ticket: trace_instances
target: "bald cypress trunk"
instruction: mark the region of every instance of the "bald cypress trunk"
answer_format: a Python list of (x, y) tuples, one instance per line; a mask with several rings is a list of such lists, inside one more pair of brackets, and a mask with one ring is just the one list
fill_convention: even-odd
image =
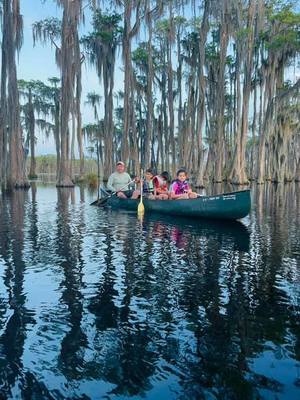
[(0, 180), (2, 188), (5, 188), (6, 184), (7, 160), (7, 127), (7, 113), (6, 115), (7, 107), (7, 94), (6, 90), (7, 80), (7, 54), (6, 46), (7, 28), (5, 25), (5, 19), (2, 28), (3, 33), (2, 38), (2, 49), (1, 72), (1, 88), (0, 113)]
[(246, 53), (244, 61), (244, 72), (243, 95), (242, 113), (241, 126), (241, 130), (238, 130), (236, 134), (237, 136), (236, 147), (233, 165), (230, 175), (231, 182), (237, 184), (246, 184), (248, 180), (246, 172), (246, 147), (248, 132), (248, 126), (249, 106), (251, 90), (251, 82), (253, 66), (254, 42), (254, 28), (255, 6), (254, 0), (249, 1), (247, 28), (248, 32), (247, 38)]
[[(135, 81), (132, 63), (131, 51), (132, 40), (139, 30), (140, 22), (139, 10), (140, 6), (140, 1), (124, 0), (124, 22), (123, 45), (124, 75), (124, 128), (121, 149), (122, 159), (126, 162), (131, 161), (131, 167), (136, 171), (131, 171), (136, 173), (139, 169), (139, 161), (137, 137), (134, 103), (135, 105), (135, 91), (134, 93)], [(134, 9), (136, 9), (136, 14), (135, 23), (133, 27), (131, 25), (132, 14)]]
[(60, 122), (61, 126), (61, 146), (60, 151), (61, 155), (58, 176), (57, 186), (64, 187), (73, 186), (70, 171), (69, 137), (69, 120), (71, 109), (71, 102), (73, 98), (74, 90), (74, 73), (71, 72), (72, 64), (73, 47), (72, 28), (71, 21), (69, 15), (69, 6), (64, 2), (63, 20), (62, 25), (62, 37), (61, 60), (62, 93)]
[(36, 179), (37, 177), (36, 172), (36, 168), (35, 147), (35, 122), (34, 109), (32, 99), (32, 92), (31, 88), (29, 88), (28, 99), (28, 104), (29, 108), (28, 113), (28, 126), (30, 141), (30, 165), (29, 178), (32, 179)]
[(250, 160), (250, 164), (249, 168), (250, 172), (250, 180), (254, 180), (255, 172), (254, 174), (256, 161), (255, 156), (257, 144), (256, 143), (256, 136), (257, 116), (257, 83), (255, 78), (254, 96), (253, 105), (253, 111), (252, 132), (252, 142)]
[(264, 94), (262, 112), (263, 117), (262, 120), (259, 133), (258, 159), (257, 168), (257, 183), (260, 184), (264, 183), (267, 177), (267, 168), (268, 164), (267, 161), (266, 146), (268, 143), (271, 130), (272, 132), (273, 126), (272, 118), (273, 112), (272, 108), (273, 106), (273, 101), (275, 86), (275, 70), (276, 60), (272, 55), (269, 61), (269, 65), (264, 73), (265, 75), (263, 78), (265, 83), (264, 86)]
[[(108, 176), (113, 170), (113, 137), (114, 133), (113, 110), (113, 96), (114, 78), (113, 73), (110, 78), (110, 82), (108, 92), (108, 99), (107, 122), (107, 128), (105, 133), (106, 137), (105, 144), (106, 142), (105, 151), (106, 152), (105, 159), (106, 164), (105, 168), (105, 172), (108, 178)], [(114, 71), (114, 66), (113, 69)]]
[(75, 165), (75, 148), (76, 128), (76, 119), (75, 104), (76, 100), (74, 99), (73, 101), (71, 115), (71, 150), (70, 157), (71, 155), (70, 166), (70, 174), (72, 181), (75, 181), (74, 167)]
[[(78, 69), (76, 76), (76, 91), (75, 104), (76, 118), (77, 138), (79, 154), (80, 163), (80, 167), (79, 172), (80, 178), (83, 178), (84, 172), (84, 158), (82, 130), (82, 125), (81, 104), (80, 106), (82, 89), (81, 76), (81, 65)], [(77, 46), (77, 54), (80, 54), (79, 41), (78, 33), (76, 38)]]
[[(114, 57), (112, 57), (111, 61), (113, 65), (107, 65), (107, 62), (104, 63), (103, 81), (104, 85), (104, 95), (105, 99), (104, 110), (104, 180), (107, 180), (113, 169), (113, 137), (114, 133), (113, 110), (113, 102), (114, 72)], [(111, 73), (108, 72), (111, 68)]]
[(153, 138), (153, 116), (154, 112), (153, 107), (153, 92), (152, 94), (153, 87), (152, 83), (154, 78), (153, 64), (152, 47), (152, 24), (150, 8), (150, 3), (148, 0), (147, 3), (146, 11), (147, 15), (148, 39), (147, 46), (148, 57), (147, 86), (147, 91), (146, 95), (147, 105), (147, 112), (146, 131), (145, 144), (144, 163), (143, 167), (146, 167), (150, 165), (151, 151), (151, 145)]
[(167, 46), (167, 57), (168, 89), (168, 99), (169, 121), (169, 139), (170, 143), (171, 157), (172, 161), (171, 168), (173, 175), (175, 174), (176, 166), (176, 154), (175, 137), (174, 105), (173, 82), (173, 77), (172, 54), (172, 45), (173, 39), (172, 37), (174, 21), (173, 22), (174, 17), (173, 12), (173, 4), (170, 0), (169, 7), (169, 13), (170, 25)]
[(216, 120), (216, 139), (215, 152), (216, 158), (214, 174), (214, 182), (223, 182), (224, 152), (224, 127), (225, 129), (224, 121), (225, 99), (225, 69), (227, 52), (227, 48), (229, 39), (228, 32), (228, 17), (229, 13), (228, 6), (228, 0), (224, 0), (222, 15), (219, 28), (220, 33), (219, 34), (220, 47), (219, 62), (218, 78), (217, 83), (217, 89), (218, 97), (217, 95), (216, 113), (217, 111)]
[(21, 46), (21, 31), (22, 27), (19, 3), (19, 0), (3, 0), (3, 9), (4, 29), (6, 29), (6, 41), (2, 44), (6, 46), (7, 54), (7, 76), (8, 80), (7, 85), (7, 108), (9, 112), (7, 116), (9, 153), (8, 168), (6, 182), (6, 186), (9, 191), (15, 188), (27, 188), (29, 184), (26, 178), (25, 163), (20, 116), (19, 96), (17, 82), (17, 73), (15, 56), (17, 48)]
[(177, 77), (178, 99), (178, 111), (177, 115), (178, 119), (178, 146), (179, 150), (178, 159), (180, 165), (183, 165), (182, 158), (183, 160), (182, 149), (182, 144), (184, 143), (183, 138), (183, 109), (182, 104), (183, 102), (182, 97), (183, 99), (182, 92), (182, 83), (183, 61), (183, 57), (181, 53), (181, 36), (182, 32), (179, 25), (176, 36), (177, 48), (177, 61), (178, 65), (177, 70)]
[[(288, 143), (289, 135), (290, 131), (289, 126), (285, 124), (285, 116), (284, 107), (287, 106), (288, 108), (288, 103), (286, 104), (281, 104), (275, 105), (276, 109), (276, 113), (278, 116), (277, 120), (274, 125), (274, 130), (273, 128), (270, 137), (270, 143), (271, 153), (272, 157), (270, 158), (271, 162), (270, 168), (271, 170), (270, 176), (272, 181), (277, 183), (284, 182), (285, 178), (285, 170), (287, 161), (288, 153)], [(276, 92), (277, 92), (283, 89), (284, 79), (284, 71), (283, 64), (280, 64), (276, 71)]]
[(122, 159), (127, 163), (129, 159), (129, 138), (131, 106), (131, 77), (132, 73), (131, 54), (131, 40), (130, 36), (131, 24), (131, 17), (132, 11), (130, 2), (126, 0), (125, 3), (124, 21), (123, 48), (124, 70), (124, 127), (122, 139), (122, 144), (121, 149), (122, 155)]
[(209, 2), (210, 1), (206, 0), (204, 4), (204, 12), (202, 21), (200, 29), (199, 52), (198, 79), (199, 92), (197, 108), (197, 143), (196, 150), (197, 148), (196, 169), (196, 186), (200, 187), (204, 186), (204, 159), (203, 138), (203, 131), (205, 119), (205, 96), (206, 86), (204, 74), (205, 56), (205, 45), (207, 40), (207, 36), (209, 29), (209, 23), (208, 19), (209, 15)]
[(300, 156), (299, 154), (296, 160), (296, 165), (295, 180), (296, 182), (300, 182)]
[(81, 14), (81, 0), (74, 0), (70, 2), (67, 0), (61, 0), (60, 2), (63, 6), (63, 14), (62, 27), (61, 42), (60, 61), (62, 86), (61, 97), (61, 113), (60, 120), (61, 124), (60, 157), (60, 161), (57, 185), (59, 187), (66, 187), (73, 186), (70, 170), (70, 143), (69, 120), (71, 113), (71, 104), (73, 100), (75, 92), (76, 78), (79, 73), (79, 69), (81, 68), (80, 59), (81, 58), (78, 41), (78, 27)]
[(54, 115), (54, 136), (56, 152), (56, 180), (58, 180), (58, 176), (60, 163), (60, 147), (61, 149), (60, 140), (60, 102), (58, 98), (55, 98), (54, 103), (55, 110)]

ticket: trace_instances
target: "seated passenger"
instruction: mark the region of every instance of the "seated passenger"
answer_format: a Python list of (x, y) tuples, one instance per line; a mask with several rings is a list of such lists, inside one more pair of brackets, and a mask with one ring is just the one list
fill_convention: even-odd
[(179, 169), (177, 172), (177, 178), (172, 184), (170, 191), (170, 198), (173, 199), (193, 199), (198, 197), (197, 193), (193, 192), (192, 191), (188, 182), (188, 178), (185, 169)]
[(124, 199), (128, 198), (137, 199), (139, 196), (140, 192), (137, 190), (134, 191), (129, 189), (129, 183), (132, 182), (130, 175), (126, 171), (125, 165), (122, 161), (118, 161), (116, 165), (116, 171), (110, 175), (107, 184), (107, 189), (112, 192), (117, 192), (117, 196)]
[(165, 171), (158, 175), (153, 178), (154, 188), (154, 195), (156, 199), (165, 200), (169, 199), (168, 190), (169, 172)]
[(154, 181), (153, 183), (154, 174), (153, 170), (150, 168), (146, 170), (145, 174), (145, 178), (143, 181), (143, 195), (148, 198), (151, 199), (155, 199), (154, 192)]

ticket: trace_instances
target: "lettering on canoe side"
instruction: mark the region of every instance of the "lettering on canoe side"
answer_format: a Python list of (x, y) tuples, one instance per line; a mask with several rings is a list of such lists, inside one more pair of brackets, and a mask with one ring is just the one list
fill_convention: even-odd
[(221, 198), (224, 200), (236, 200), (236, 195), (234, 194), (228, 194), (230, 195), (218, 196), (213, 196), (207, 197), (202, 198), (202, 202), (204, 202), (218, 200)]
[(234, 194), (230, 195), (223, 196), (223, 200), (236, 200), (236, 195)]
[(215, 197), (211, 197), (203, 198), (202, 201), (204, 202), (214, 200), (218, 200), (221, 198), (218, 196), (213, 196)]

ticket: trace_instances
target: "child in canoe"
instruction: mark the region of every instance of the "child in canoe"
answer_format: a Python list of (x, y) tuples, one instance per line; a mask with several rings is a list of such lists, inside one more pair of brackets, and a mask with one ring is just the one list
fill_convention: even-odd
[(151, 199), (155, 199), (154, 192), (155, 188), (154, 187), (154, 181), (153, 183), (154, 177), (154, 173), (152, 169), (150, 168), (146, 170), (145, 174), (145, 178), (143, 181), (143, 195), (148, 198)]
[(163, 200), (167, 200), (169, 197), (168, 192), (169, 172), (165, 171), (158, 175), (153, 178), (154, 188), (154, 195), (156, 199)]
[(177, 172), (177, 177), (175, 181), (172, 184), (170, 192), (170, 198), (173, 199), (193, 199), (198, 197), (197, 193), (193, 192), (188, 182), (188, 178), (187, 173), (185, 169), (179, 169)]

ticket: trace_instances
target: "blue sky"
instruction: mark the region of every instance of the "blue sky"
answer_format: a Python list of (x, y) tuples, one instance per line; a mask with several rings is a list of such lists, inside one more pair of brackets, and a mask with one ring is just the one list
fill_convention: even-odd
[[(46, 82), (49, 77), (55, 76), (60, 77), (60, 73), (55, 63), (55, 52), (51, 45), (43, 46), (39, 44), (33, 45), (32, 30), (32, 24), (37, 21), (50, 17), (56, 17), (61, 18), (62, 12), (61, 8), (56, 5), (56, 1), (52, 0), (21, 0), (21, 12), (23, 16), (24, 26), (24, 41), (19, 58), (18, 65), (18, 79), (23, 79), (27, 80), (34, 79), (38, 79)], [(93, 91), (102, 94), (102, 88), (94, 69), (89, 68), (86, 62), (82, 68), (83, 91), (82, 102), (83, 124), (93, 122), (93, 112), (84, 104), (87, 92)], [(55, 147), (52, 139), (48, 139), (37, 133), (38, 138), (37, 145), (37, 154), (44, 154), (55, 153)], [(91, 31), (91, 14), (86, 7), (85, 12), (86, 21), (84, 27), (81, 27), (81, 33), (83, 33)], [(118, 63), (115, 86), (116, 90), (122, 89), (123, 85), (122, 76), (120, 69), (120, 65)]]

